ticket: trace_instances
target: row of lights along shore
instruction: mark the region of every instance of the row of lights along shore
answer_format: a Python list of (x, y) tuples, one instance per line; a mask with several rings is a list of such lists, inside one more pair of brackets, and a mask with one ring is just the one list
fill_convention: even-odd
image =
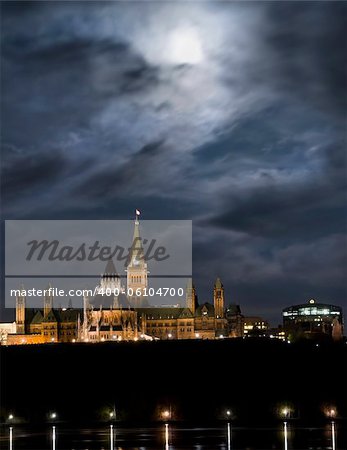
[[(279, 414), (278, 414), (281, 418), (288, 419), (292, 418), (293, 409), (289, 407), (284, 407), (279, 410)], [(168, 409), (163, 409), (160, 414), (160, 418), (163, 420), (173, 420), (174, 418), (171, 407)], [(324, 415), (328, 418), (332, 419), (337, 418), (337, 411), (335, 407), (329, 407), (324, 410)], [(233, 414), (231, 409), (226, 409), (224, 415), (225, 419), (233, 419)], [(49, 421), (54, 421), (58, 419), (58, 416), (56, 412), (50, 412), (48, 415)], [(111, 410), (108, 414), (109, 420), (116, 420), (116, 410)], [(15, 423), (16, 419), (13, 413), (10, 413), (7, 418), (7, 422), (11, 423)]]
[[(289, 407), (285, 406), (280, 409), (280, 415), (283, 420), (283, 436), (284, 450), (288, 450), (289, 441), (288, 426), (287, 420), (290, 418), (292, 411)], [(331, 419), (331, 436), (332, 450), (337, 450), (336, 445), (336, 431), (334, 419), (336, 418), (337, 414), (336, 408), (331, 406), (325, 410), (325, 415)], [(161, 418), (165, 423), (165, 450), (169, 450), (169, 421), (173, 419), (171, 405), (169, 409), (163, 409), (161, 413)], [(225, 418), (227, 421), (227, 449), (231, 450), (231, 422), (233, 414), (231, 410), (227, 409), (225, 412)], [(115, 442), (114, 438), (115, 436), (113, 423), (111, 423), (109, 427), (109, 445), (110, 450), (115, 450)], [(56, 426), (52, 424), (51, 435), (51, 450), (57, 450), (56, 445), (57, 434), (56, 433)], [(9, 426), (9, 450), (14, 450), (13, 445), (14, 441), (13, 426)], [(114, 408), (108, 413), (110, 421), (113, 422), (116, 420), (116, 412)], [(49, 418), (51, 423), (55, 421), (58, 417), (56, 412), (49, 412)], [(9, 422), (13, 422), (15, 418), (11, 412), (8, 417)]]

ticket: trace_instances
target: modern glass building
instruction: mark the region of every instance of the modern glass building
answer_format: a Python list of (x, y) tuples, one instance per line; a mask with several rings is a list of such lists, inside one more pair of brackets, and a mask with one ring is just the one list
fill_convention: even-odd
[(312, 299), (306, 304), (301, 304), (288, 307), (283, 310), (283, 327), (289, 339), (294, 338), (292, 339), (303, 337), (324, 337), (329, 336), (336, 340), (342, 339), (343, 333), (343, 315), (342, 308), (334, 305), (318, 303)]

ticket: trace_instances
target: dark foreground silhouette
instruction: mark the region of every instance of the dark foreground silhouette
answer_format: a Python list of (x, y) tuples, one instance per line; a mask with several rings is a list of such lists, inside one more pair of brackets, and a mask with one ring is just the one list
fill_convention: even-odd
[(5, 421), (10, 412), (15, 412), (16, 417), (22, 421), (43, 422), (50, 411), (57, 411), (57, 420), (71, 422), (99, 420), (107, 420), (111, 411), (115, 408), (117, 420), (142, 422), (162, 419), (163, 411), (170, 410), (170, 420), (201, 421), (224, 419), (227, 409), (232, 411), (232, 420), (265, 423), (275, 418), (281, 410), (282, 405), (290, 405), (292, 420), (323, 419), (323, 408), (334, 405), (339, 417), (346, 417), (347, 398), (346, 379), (347, 344), (321, 343), (318, 348), (315, 343), (288, 344), (273, 340), (259, 339), (232, 339), (213, 341), (173, 341), (85, 344), (58, 344), (34, 346), (1, 347), (1, 422)]

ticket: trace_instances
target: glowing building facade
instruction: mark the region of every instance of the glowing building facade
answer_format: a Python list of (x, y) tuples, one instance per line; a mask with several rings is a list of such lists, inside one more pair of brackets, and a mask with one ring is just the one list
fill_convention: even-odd
[(303, 338), (323, 338), (330, 337), (335, 340), (340, 340), (343, 336), (343, 317), (342, 308), (338, 306), (328, 304), (318, 303), (312, 298), (308, 303), (291, 306), (284, 309), (282, 313), (283, 317), (283, 327), (289, 339), (292, 340)]

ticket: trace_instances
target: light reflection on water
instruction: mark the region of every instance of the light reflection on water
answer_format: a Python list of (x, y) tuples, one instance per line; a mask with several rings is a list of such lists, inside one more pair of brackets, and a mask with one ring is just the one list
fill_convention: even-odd
[[(290, 423), (285, 423), (273, 428), (252, 428), (236, 427), (230, 423), (226, 423), (218, 427), (186, 427), (169, 424), (163, 424), (157, 427), (137, 428), (126, 428), (115, 425), (106, 425), (102, 427), (94, 427), (78, 429), (67, 428), (65, 424), (56, 424), (56, 441), (53, 441), (52, 433), (48, 427), (33, 428), (28, 426), (17, 425), (12, 429), (13, 441), (12, 445), (13, 450), (49, 450), (56, 448), (56, 450), (185, 450), (270, 450), (274, 449), (307, 450), (347, 450), (347, 445), (343, 442), (347, 437), (340, 432), (343, 428), (332, 422), (321, 428), (310, 428), (296, 427)], [(4, 427), (1, 434), (1, 449), (11, 448), (9, 427)]]

